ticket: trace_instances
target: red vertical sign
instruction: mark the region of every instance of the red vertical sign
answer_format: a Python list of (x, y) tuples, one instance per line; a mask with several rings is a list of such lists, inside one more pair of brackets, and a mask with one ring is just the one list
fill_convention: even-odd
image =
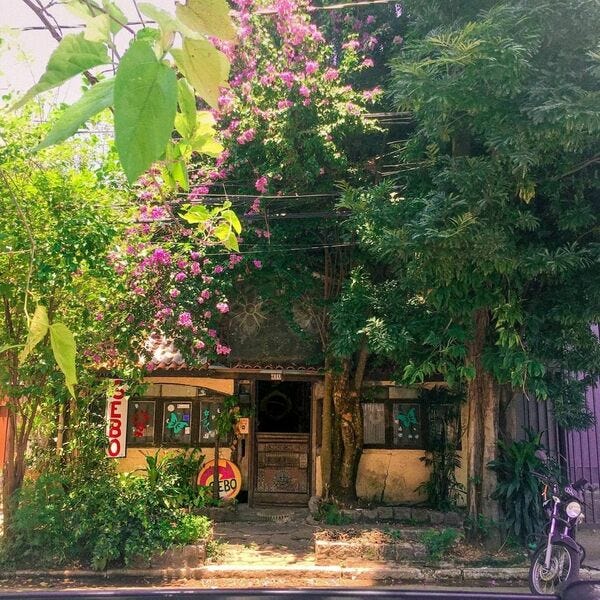
[(126, 393), (126, 387), (122, 380), (118, 379), (114, 379), (108, 395), (106, 414), (108, 443), (107, 450), (107, 455), (112, 458), (120, 458), (126, 456), (126, 443), (128, 403)]

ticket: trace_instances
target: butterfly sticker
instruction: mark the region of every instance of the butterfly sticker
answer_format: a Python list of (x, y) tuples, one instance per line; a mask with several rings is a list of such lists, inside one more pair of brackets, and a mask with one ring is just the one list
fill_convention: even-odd
[(167, 423), (167, 428), (175, 434), (178, 434), (187, 427), (187, 423), (184, 419), (180, 420), (179, 416), (176, 412), (172, 412)]
[(396, 420), (400, 422), (404, 427), (409, 428), (417, 425), (416, 412), (415, 408), (413, 407), (408, 410), (406, 414), (399, 412), (396, 417)]

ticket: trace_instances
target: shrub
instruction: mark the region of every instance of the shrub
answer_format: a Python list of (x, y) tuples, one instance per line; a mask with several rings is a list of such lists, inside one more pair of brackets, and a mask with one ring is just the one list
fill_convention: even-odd
[(11, 534), (4, 541), (3, 554), (5, 563), (10, 563), (18, 555), (20, 565), (29, 564), (33, 566), (62, 565), (77, 562), (89, 565), (100, 571), (111, 564), (127, 564), (135, 557), (145, 557), (174, 545), (186, 544), (208, 537), (211, 523), (204, 517), (189, 515), (171, 505), (168, 491), (153, 484), (148, 478), (130, 474), (119, 475), (113, 469), (102, 467), (103, 477), (97, 480), (92, 472), (81, 478), (81, 471), (49, 472), (25, 483), (20, 493)]
[(508, 444), (498, 441), (499, 453), (497, 460), (490, 462), (488, 467), (497, 473), (499, 483), (491, 497), (499, 502), (504, 514), (504, 521), (506, 532), (510, 535), (523, 542), (529, 535), (541, 530), (544, 521), (540, 491), (540, 482), (533, 472), (541, 470), (542, 462), (535, 454), (537, 450), (541, 449), (541, 434), (528, 433), (528, 439)]
[(421, 537), (421, 540), (425, 546), (429, 558), (436, 561), (442, 559), (452, 548), (461, 537), (461, 534), (458, 530), (451, 528), (440, 530), (429, 530), (423, 533)]

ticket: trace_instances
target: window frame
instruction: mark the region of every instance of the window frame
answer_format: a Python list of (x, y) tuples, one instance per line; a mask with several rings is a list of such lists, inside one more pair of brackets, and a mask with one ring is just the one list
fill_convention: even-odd
[[(210, 448), (216, 446), (214, 441), (204, 441), (200, 436), (201, 414), (203, 402), (220, 403), (228, 396), (212, 390), (206, 389), (206, 393), (193, 396), (138, 396), (130, 398), (128, 402), (127, 435), (127, 447), (136, 448), (183, 448), (187, 447)], [(191, 434), (189, 443), (179, 443), (164, 440), (165, 416), (167, 403), (191, 403)], [(136, 402), (154, 402), (154, 439), (151, 443), (147, 442), (139, 442), (130, 439), (129, 434), (132, 424), (131, 420), (133, 415), (132, 404)], [(221, 440), (221, 445), (229, 443), (229, 440)]]
[[(384, 404), (384, 410), (385, 444), (377, 444), (363, 443), (363, 449), (402, 450), (414, 450), (425, 451), (428, 432), (428, 415), (427, 404), (418, 398), (391, 398), (369, 398), (361, 400), (361, 414), (364, 428), (364, 412), (362, 408), (364, 404)], [(402, 446), (394, 445), (393, 440), (394, 431), (393, 414), (393, 404), (416, 405), (420, 407), (421, 420), (418, 444)]]

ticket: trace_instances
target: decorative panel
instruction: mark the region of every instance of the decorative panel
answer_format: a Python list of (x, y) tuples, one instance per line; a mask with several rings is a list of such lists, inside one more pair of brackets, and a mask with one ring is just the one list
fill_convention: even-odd
[(422, 437), (422, 423), (421, 406), (419, 403), (405, 402), (394, 402), (392, 406), (392, 413), (393, 435), (392, 443), (394, 447), (401, 448), (417, 448), (422, 447), (423, 442)]
[(128, 444), (139, 445), (152, 445), (155, 440), (155, 429), (154, 425), (155, 413), (155, 402), (151, 401), (131, 400), (128, 412), (128, 423), (127, 440)]
[(385, 445), (386, 441), (385, 403), (362, 403), (363, 412), (364, 432), (364, 444), (369, 445)]
[(189, 445), (191, 442), (191, 426), (192, 402), (165, 401), (164, 405), (163, 426), (163, 442), (167, 443), (184, 444)]

